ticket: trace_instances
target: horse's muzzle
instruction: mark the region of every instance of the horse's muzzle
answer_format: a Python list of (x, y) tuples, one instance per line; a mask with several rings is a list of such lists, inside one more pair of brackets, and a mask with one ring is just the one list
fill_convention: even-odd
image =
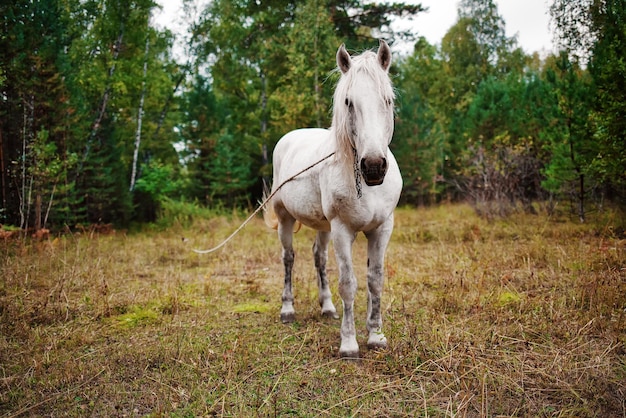
[(387, 160), (383, 157), (377, 157), (375, 158), (362, 158), (360, 164), (361, 172), (366, 184), (369, 186), (374, 186), (382, 184), (387, 170)]

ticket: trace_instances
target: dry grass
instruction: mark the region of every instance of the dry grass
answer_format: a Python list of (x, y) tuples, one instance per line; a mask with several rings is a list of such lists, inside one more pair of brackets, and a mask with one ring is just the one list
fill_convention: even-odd
[[(356, 362), (338, 360), (339, 322), (320, 318), (311, 256), (312, 230), (302, 230), (297, 236), (295, 283), (297, 322), (285, 327), (279, 320), (282, 267), (278, 239), (257, 219), (220, 253), (202, 256), (189, 252), (191, 247), (211, 247), (238, 225), (239, 220), (214, 219), (195, 223), (193, 230), (173, 228), (165, 232), (90, 237), (76, 235), (29, 243), (1, 242), (0, 323), (0, 412), (5, 416), (361, 416), (573, 416), (626, 417), (626, 236), (612, 228), (621, 222), (608, 212), (585, 226), (545, 216), (517, 216), (490, 224), (476, 217), (467, 206), (444, 206), (430, 209), (398, 210), (396, 228), (387, 256), (387, 279), (384, 297), (384, 326), (391, 347), (383, 352), (365, 350), (364, 239), (358, 238), (355, 253), (360, 281), (357, 309), (362, 359)], [(329, 274), (337, 277), (333, 259)]]

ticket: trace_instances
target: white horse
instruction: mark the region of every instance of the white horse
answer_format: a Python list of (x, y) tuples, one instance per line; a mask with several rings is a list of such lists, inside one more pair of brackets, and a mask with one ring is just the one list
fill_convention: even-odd
[(358, 232), (363, 231), (368, 240), (367, 282), (368, 288), (368, 307), (366, 327), (369, 334), (367, 344), (369, 348), (385, 348), (388, 342), (382, 331), (381, 306), (385, 252), (392, 232), (394, 221), (393, 213), (401, 193), (402, 181), (396, 160), (388, 147), (392, 139), (394, 127), (394, 92), (388, 73), (392, 56), (388, 45), (382, 40), (377, 53), (369, 51), (351, 58), (343, 45), (337, 50), (336, 61), (341, 74), (334, 95), (332, 128), (328, 129), (299, 129), (286, 134), (276, 145), (273, 155), (273, 197), (266, 207), (264, 217), (268, 226), (278, 229), (285, 272), (282, 299), (281, 320), (287, 324), (295, 319), (294, 300), (292, 289), (292, 269), (294, 261), (293, 238), (294, 226), (299, 222), (318, 231), (313, 249), (319, 289), (319, 299), (322, 315), (338, 318), (331, 296), (326, 274), (327, 248), (332, 238), (339, 272), (339, 293), (343, 302), (343, 317), (341, 327), (341, 344), (339, 352), (341, 357), (359, 357), (359, 348), (356, 337), (353, 308), (357, 284), (352, 261), (352, 246)]

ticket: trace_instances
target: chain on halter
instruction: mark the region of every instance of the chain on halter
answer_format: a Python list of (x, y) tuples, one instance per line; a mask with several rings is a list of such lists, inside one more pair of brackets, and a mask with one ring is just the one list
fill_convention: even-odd
[(357, 197), (359, 198), (363, 197), (362, 196), (361, 173), (359, 168), (357, 151), (354, 147), (353, 149), (354, 159), (354, 168), (355, 184), (357, 193)]

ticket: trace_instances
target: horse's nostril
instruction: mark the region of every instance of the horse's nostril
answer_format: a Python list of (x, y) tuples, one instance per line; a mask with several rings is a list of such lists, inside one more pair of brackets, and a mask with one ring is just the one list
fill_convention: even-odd
[(371, 186), (378, 185), (382, 184), (387, 170), (387, 160), (383, 157), (378, 158), (362, 158), (360, 162), (361, 172), (365, 181), (367, 185)]
[(366, 158), (362, 158), (360, 164), (361, 170), (364, 172), (385, 172), (387, 168), (387, 163), (386, 158), (372, 158), (368, 159)]

